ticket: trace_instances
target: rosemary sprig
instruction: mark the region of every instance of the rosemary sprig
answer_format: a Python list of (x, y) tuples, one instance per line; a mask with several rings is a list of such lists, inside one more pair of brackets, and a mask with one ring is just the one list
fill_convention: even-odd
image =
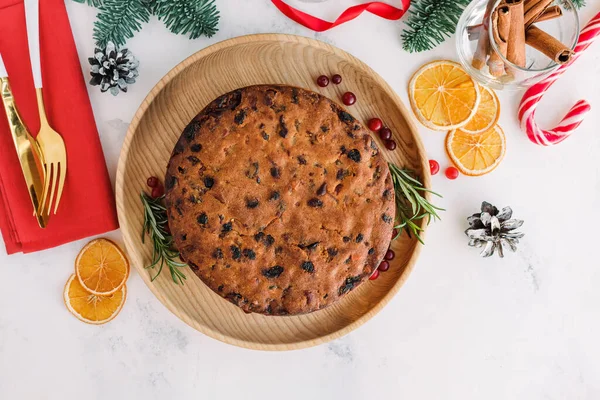
[(181, 269), (188, 265), (177, 260), (181, 254), (173, 247), (173, 239), (167, 230), (167, 215), (165, 206), (163, 205), (164, 195), (157, 198), (153, 198), (142, 192), (140, 197), (144, 208), (144, 223), (142, 233), (142, 243), (145, 243), (145, 236), (148, 235), (153, 243), (153, 248), (152, 263), (145, 268), (154, 268), (158, 265), (158, 271), (151, 279), (152, 282), (159, 276), (165, 264), (169, 267), (171, 277), (176, 284), (183, 284), (186, 277)]
[(413, 235), (422, 243), (424, 243), (419, 233), (424, 229), (420, 227), (419, 221), (426, 217), (428, 225), (432, 220), (441, 220), (437, 212), (445, 210), (432, 204), (424, 197), (424, 193), (430, 193), (439, 197), (443, 197), (442, 196), (424, 187), (421, 182), (414, 178), (414, 173), (410, 170), (406, 169), (402, 169), (389, 162), (389, 167), (394, 187), (396, 202), (396, 220), (397, 224), (395, 228), (404, 230), (409, 236)]

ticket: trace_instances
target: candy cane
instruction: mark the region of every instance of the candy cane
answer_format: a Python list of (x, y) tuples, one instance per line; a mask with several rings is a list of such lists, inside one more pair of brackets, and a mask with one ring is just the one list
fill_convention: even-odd
[(544, 94), (552, 85), (579, 56), (587, 49), (600, 34), (600, 13), (598, 13), (582, 30), (577, 44), (575, 48), (575, 54), (570, 63), (561, 66), (556, 71), (546, 78), (528, 89), (522, 98), (518, 115), (522, 130), (526, 132), (530, 140), (534, 143), (541, 145), (548, 146), (556, 144), (561, 142), (570, 136), (573, 132), (583, 121), (585, 116), (592, 108), (587, 101), (581, 100), (576, 103), (556, 127), (550, 130), (543, 130), (536, 123), (534, 119), (536, 109)]

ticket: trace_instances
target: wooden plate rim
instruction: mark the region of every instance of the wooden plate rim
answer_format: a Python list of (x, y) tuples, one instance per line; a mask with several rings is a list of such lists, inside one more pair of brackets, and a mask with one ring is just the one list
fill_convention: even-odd
[[(310, 46), (323, 48), (348, 61), (373, 78), (390, 97), (401, 111), (420, 155), (423, 184), (426, 188), (430, 188), (430, 175), (425, 150), (412, 115), (396, 93), (381, 76), (363, 62), (345, 51), (323, 42), (303, 36), (286, 34), (252, 34), (228, 39), (209, 46), (191, 55), (173, 68), (152, 88), (139, 107), (131, 121), (124, 140), (117, 168), (115, 188), (118, 218), (120, 226), (125, 226), (127, 218), (124, 208), (124, 177), (131, 143), (141, 120), (155, 98), (170, 81), (185, 69), (204, 57), (226, 48), (246, 43), (265, 41), (272, 42), (308, 42)], [(302, 349), (322, 344), (341, 337), (358, 328), (378, 313), (397, 293), (412, 271), (421, 251), (422, 244), (418, 243), (413, 248), (413, 252), (398, 280), (390, 287), (385, 295), (366, 313), (351, 323), (324, 336), (292, 343), (265, 343), (243, 340), (228, 336), (198, 323), (179, 313), (178, 308), (153, 285), (145, 268), (132, 262), (150, 290), (167, 309), (192, 328), (208, 336), (225, 343), (249, 349), (258, 350), (280, 351)], [(125, 246), (128, 252), (134, 247), (131, 240), (131, 233), (122, 231)], [(424, 230), (421, 236), (425, 237), (427, 224), (422, 220), (421, 226)], [(295, 318), (291, 317), (272, 317), (275, 318)]]

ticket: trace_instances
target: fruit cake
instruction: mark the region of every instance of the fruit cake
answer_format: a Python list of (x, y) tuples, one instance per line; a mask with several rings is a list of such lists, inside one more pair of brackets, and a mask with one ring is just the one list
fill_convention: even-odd
[(246, 311), (271, 315), (293, 315), (319, 310), (337, 301), (370, 277), (383, 257), (391, 240), (395, 211), (394, 191), (388, 166), (368, 132), (352, 115), (326, 97), (310, 91), (290, 86), (260, 85), (235, 90), (214, 100), (186, 126), (173, 151), (165, 176), (166, 202), (170, 228), (182, 258), (202, 281), (218, 294)]

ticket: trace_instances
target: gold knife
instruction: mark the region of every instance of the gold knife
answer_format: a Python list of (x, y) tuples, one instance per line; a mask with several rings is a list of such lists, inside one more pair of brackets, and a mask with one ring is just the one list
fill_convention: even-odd
[(49, 216), (40, 212), (41, 208), (40, 203), (43, 193), (44, 172), (43, 169), (43, 157), (36, 142), (29, 133), (25, 125), (22, 121), (16, 107), (10, 85), (7, 77), (0, 77), (0, 92), (9, 124), (15, 146), (31, 200), (38, 223), (41, 228), (45, 228), (47, 224)]

